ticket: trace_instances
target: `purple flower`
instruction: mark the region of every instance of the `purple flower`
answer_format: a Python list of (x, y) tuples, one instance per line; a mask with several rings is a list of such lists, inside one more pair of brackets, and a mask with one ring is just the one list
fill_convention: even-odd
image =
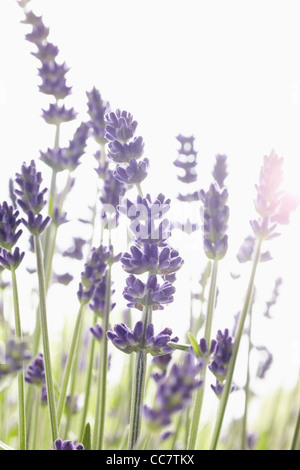
[(100, 281), (106, 270), (108, 260), (111, 255), (111, 251), (102, 245), (97, 248), (93, 248), (90, 256), (84, 267), (84, 270), (81, 274), (81, 280), (77, 294), (79, 301), (86, 303), (90, 301), (91, 299), (97, 283)]
[(48, 110), (42, 110), (42, 116), (47, 123), (57, 125), (62, 123), (71, 121), (75, 119), (77, 114), (73, 108), (67, 109), (64, 105), (60, 105), (57, 103), (53, 104), (50, 104)]
[(101, 341), (103, 337), (104, 331), (102, 327), (98, 324), (95, 324), (94, 326), (90, 328), (90, 332), (92, 333), (93, 337), (99, 341)]
[(270, 368), (273, 362), (273, 356), (269, 350), (264, 346), (256, 346), (256, 350), (260, 352), (264, 357), (260, 362), (257, 369), (256, 376), (261, 379), (264, 379), (266, 374)]
[(18, 228), (22, 220), (18, 218), (19, 212), (14, 210), (13, 206), (8, 206), (6, 201), (1, 205), (0, 203), (0, 246), (5, 249), (10, 250), (17, 242), (22, 233), (22, 230)]
[(5, 346), (5, 351), (0, 351), (4, 356), (4, 362), (0, 361), (0, 381), (3, 375), (4, 376), (20, 371), (23, 367), (24, 363), (31, 359), (32, 355), (31, 351), (29, 349), (29, 342), (27, 339), (11, 338)]
[(55, 449), (49, 449), (52, 450), (84, 450), (84, 447), (82, 443), (77, 444), (70, 440), (63, 441), (62, 439), (58, 438), (55, 442)]
[(40, 16), (40, 20), (38, 23), (34, 24), (31, 33), (26, 34), (25, 37), (27, 41), (32, 42), (35, 44), (39, 44), (43, 42), (48, 36), (49, 32), (49, 28), (46, 27), (43, 23)]
[(149, 160), (146, 158), (139, 162), (137, 162), (135, 158), (130, 158), (129, 163), (124, 167), (119, 164), (114, 172), (114, 177), (119, 181), (129, 185), (132, 184), (140, 184), (146, 177), (148, 173)]
[(44, 44), (36, 44), (38, 48), (36, 52), (31, 52), (31, 54), (41, 61), (43, 63), (51, 62), (54, 61), (59, 52), (58, 47), (55, 45), (49, 42), (48, 42)]
[(201, 199), (203, 203), (201, 214), (203, 222), (204, 244), (204, 250), (207, 257), (211, 259), (222, 259), (226, 254), (228, 245), (226, 232), (227, 230), (227, 225), (229, 214), (229, 209), (226, 204), (228, 196), (227, 190), (225, 189), (221, 192), (216, 185), (212, 184), (207, 192), (201, 191)]
[(270, 239), (280, 234), (274, 232), (278, 224), (288, 224), (290, 213), (295, 210), (298, 204), (298, 200), (294, 197), (282, 191), (281, 186), (283, 175), (282, 167), (283, 165), (283, 157), (279, 158), (273, 149), (269, 156), (264, 156), (264, 161), (260, 172), (259, 183), (256, 187), (257, 195), (255, 201), (255, 208), (260, 217), (260, 220), (252, 220), (250, 223), (254, 233), (257, 238), (266, 239)]
[(73, 276), (68, 273), (63, 273), (65, 274), (54, 274), (53, 277), (53, 282), (64, 285), (68, 285), (74, 278)]
[(104, 184), (102, 194), (100, 200), (102, 204), (110, 204), (116, 208), (119, 203), (121, 197), (125, 194), (126, 188), (124, 184), (116, 179), (112, 171), (108, 170), (106, 174), (106, 179), (105, 177)]
[(213, 361), (209, 368), (219, 381), (222, 382), (225, 380), (228, 366), (232, 354), (233, 344), (232, 339), (229, 334), (229, 330), (225, 329), (223, 333), (221, 330), (218, 331), (216, 340), (217, 342), (216, 351), (213, 358)]
[(202, 364), (196, 361), (191, 353), (184, 353), (181, 365), (175, 364), (173, 365), (168, 375), (158, 382), (157, 389), (154, 401), (154, 408), (144, 406), (144, 416), (147, 423), (148, 427), (154, 431), (161, 431), (161, 427), (167, 426), (171, 423), (172, 415), (177, 412), (181, 411), (190, 405), (194, 390), (202, 386), (203, 382), (199, 376), (202, 369)]
[(228, 175), (227, 171), (227, 167), (226, 160), (227, 162), (227, 157), (228, 156), (220, 154), (216, 155), (216, 161), (212, 174), (215, 180), (218, 184), (220, 189), (224, 189), (224, 181)]
[(134, 275), (130, 275), (126, 281), (126, 287), (124, 288), (123, 295), (128, 302), (127, 307), (136, 308), (142, 311), (145, 305), (151, 305), (153, 310), (162, 310), (164, 305), (173, 302), (173, 296), (175, 289), (173, 285), (166, 281), (163, 284), (159, 285), (156, 275), (151, 275), (146, 284), (139, 280)]
[[(96, 315), (103, 316), (105, 310), (106, 302), (106, 279), (104, 275), (97, 283), (93, 292), (91, 300), (89, 306), (91, 309)], [(115, 306), (115, 303), (111, 303), (110, 311), (112, 311)], [(111, 296), (114, 292), (114, 290), (111, 290)]]
[(30, 384), (33, 385), (39, 385), (44, 386), (45, 384), (45, 370), (43, 354), (39, 353), (28, 367), (25, 376), (25, 381)]
[(178, 175), (178, 179), (182, 182), (187, 183), (191, 183), (197, 181), (197, 174), (195, 170), (197, 163), (197, 153), (194, 149), (194, 142), (195, 138), (193, 136), (187, 137), (179, 135), (175, 138), (180, 142), (181, 146), (178, 152), (178, 156), (174, 163), (175, 166), (185, 171), (184, 176)]
[[(252, 260), (255, 244), (255, 237), (251, 236), (247, 236), (249, 237), (246, 237), (238, 252), (237, 257), (238, 261), (241, 263), (247, 262)], [(269, 251), (268, 251), (261, 254), (260, 259), (261, 262), (268, 261), (272, 259), (271, 255)]]
[(172, 274), (180, 269), (183, 263), (182, 259), (179, 255), (178, 251), (168, 246), (166, 246), (160, 249), (156, 244), (143, 243), (142, 246), (134, 245), (130, 248), (130, 253), (124, 253), (121, 259), (123, 269), (130, 274), (141, 274), (148, 271), (154, 274), (167, 275)]
[(169, 354), (172, 349), (168, 344), (169, 341), (178, 342), (178, 337), (171, 338), (172, 332), (171, 328), (166, 328), (156, 335), (154, 333), (154, 329), (153, 324), (149, 323), (144, 334), (142, 321), (138, 321), (132, 330), (129, 329), (125, 323), (121, 323), (114, 326), (114, 331), (108, 331), (107, 334), (108, 339), (120, 350), (128, 354), (136, 352), (140, 349), (145, 349), (146, 353), (149, 353), (153, 356), (161, 356), (167, 354)]
[(62, 254), (64, 257), (68, 257), (79, 260), (83, 259), (83, 254), (82, 250), (86, 243), (86, 240), (82, 239), (79, 237), (73, 237), (73, 244), (69, 249), (65, 250)]
[(86, 145), (88, 134), (88, 127), (86, 123), (82, 122), (76, 130), (73, 137), (70, 141), (68, 147), (63, 148), (59, 147), (52, 149), (48, 148), (46, 152), (41, 151), (40, 156), (41, 160), (50, 167), (57, 172), (63, 171), (67, 169), (71, 171), (75, 170), (79, 164), (79, 160), (84, 153)]
[(96, 141), (100, 144), (104, 144), (108, 141), (105, 137), (105, 116), (109, 110), (109, 103), (102, 100), (99, 90), (94, 87), (91, 91), (86, 93), (88, 100), (88, 113), (90, 117), (89, 126), (92, 130), (92, 133)]
[(4, 249), (0, 249), (0, 266), (9, 270), (14, 271), (16, 270), (24, 258), (25, 252), (20, 252), (19, 248), (17, 246), (12, 253)]
[(105, 119), (106, 120), (105, 137), (109, 142), (108, 147), (108, 157), (116, 163), (129, 163), (131, 158), (138, 159), (142, 156), (144, 149), (144, 143), (142, 137), (134, 137), (137, 126), (137, 121), (134, 121), (132, 115), (126, 111), (122, 111), (118, 109), (117, 111), (106, 114)]
[(282, 282), (282, 278), (277, 278), (275, 282), (274, 288), (272, 294), (272, 296), (270, 300), (266, 302), (266, 309), (264, 313), (264, 316), (268, 318), (272, 318), (271, 314), (270, 313), (270, 309), (276, 304), (279, 294), (279, 288), (283, 281)]
[[(82, 407), (79, 402), (80, 398), (80, 396), (78, 395), (70, 396), (72, 395), (67, 395), (66, 400), (66, 409), (69, 414), (76, 414), (80, 412), (82, 408)], [(76, 449), (79, 450), (84, 450), (82, 449)]]
[(20, 206), (27, 215), (27, 222), (24, 218), (22, 221), (32, 234), (41, 233), (46, 227), (50, 221), (50, 217), (43, 218), (40, 213), (45, 205), (46, 203), (44, 196), (47, 191), (47, 188), (40, 190), (40, 186), (42, 182), (42, 177), (41, 172), (37, 172), (35, 163), (33, 159), (28, 166), (24, 163), (21, 168), (21, 173), (16, 173), (16, 182), (20, 189), (14, 190), (19, 198), (17, 201)]
[(153, 202), (151, 197), (148, 193), (145, 198), (138, 196), (136, 201), (134, 203), (127, 199), (122, 201), (122, 203), (118, 208), (119, 212), (124, 214), (131, 220), (130, 227), (136, 241), (140, 243), (156, 243), (160, 244), (170, 237), (171, 233), (169, 220), (163, 217), (170, 208), (170, 199), (166, 199), (163, 194), (159, 194)]

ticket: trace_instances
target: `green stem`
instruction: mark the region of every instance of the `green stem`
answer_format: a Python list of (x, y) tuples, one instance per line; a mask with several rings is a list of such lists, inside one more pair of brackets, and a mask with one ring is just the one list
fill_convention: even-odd
[[(18, 373), (18, 390), (19, 422), (19, 440), (20, 450), (26, 450), (26, 431), (25, 408), (25, 404), (24, 381), (24, 375), (23, 370)], [(14, 308), (16, 337), (21, 339), (22, 335), (20, 315), (19, 302), (17, 283), (15, 270), (12, 270), (11, 273), (12, 280), (13, 298)]]
[[(40, 395), (39, 397), (37, 393), (35, 395), (33, 414), (33, 429), (31, 449), (36, 451), (38, 441), (39, 431), (39, 423), (40, 403)], [(38, 387), (35, 391), (35, 392), (40, 391)]]
[(55, 398), (51, 364), (50, 349), (47, 318), (46, 301), (46, 291), (43, 258), (40, 236), (37, 233), (34, 237), (36, 255), (39, 291), (39, 302), (40, 320), (42, 336), (44, 357), (45, 370), (47, 394), (49, 414), (50, 418), (51, 432), (53, 444), (58, 437), (58, 426), (55, 403)]
[(104, 332), (102, 341), (101, 342), (101, 362), (99, 374), (97, 403), (98, 401), (98, 412), (96, 416), (96, 426), (94, 438), (95, 445), (98, 450), (102, 450), (103, 448), (106, 410), (106, 392), (107, 380), (108, 358), (108, 340), (106, 334), (109, 328), (109, 317), (111, 306), (111, 265), (109, 265), (106, 277), (106, 285), (105, 308), (103, 320), (103, 328)]
[(247, 427), (248, 415), (248, 411), (250, 396), (250, 358), (252, 347), (251, 339), (252, 321), (252, 309), (250, 309), (249, 314), (249, 323), (248, 344), (247, 367), (247, 375), (245, 387), (245, 403), (243, 419), (242, 438), (242, 450), (247, 450)]
[(137, 185), (136, 183), (136, 187), (138, 192), (141, 197), (144, 197), (143, 194), (142, 188), (140, 183), (138, 183)]
[[(205, 327), (205, 331), (204, 335), (209, 349), (210, 346), (211, 338), (211, 333), (213, 317), (216, 301), (217, 276), (218, 266), (218, 260), (214, 260), (212, 272), (211, 277), (209, 295), (208, 301)], [(188, 446), (188, 450), (194, 450), (196, 445), (201, 414), (203, 402), (204, 394), (204, 389), (206, 374), (207, 367), (205, 367), (202, 373), (203, 385), (197, 392), (194, 406), (194, 410), (191, 424), (189, 441)]]
[(291, 450), (297, 450), (297, 444), (300, 433), (300, 406), (299, 408), (298, 415), (295, 429), (291, 446)]
[(57, 409), (57, 415), (58, 427), (60, 427), (63, 412), (65, 405), (69, 381), (72, 368), (74, 363), (74, 359), (78, 341), (83, 314), (84, 304), (81, 304), (78, 312), (76, 321), (71, 342), (70, 349), (67, 360), (64, 373), (58, 404)]
[[(144, 399), (145, 383), (147, 360), (147, 355), (146, 351), (143, 347), (136, 352), (135, 370), (132, 387), (131, 407), (130, 416), (130, 423), (128, 441), (128, 450), (133, 450), (139, 437), (141, 426), (141, 411)], [(146, 303), (144, 308), (142, 322), (143, 320), (143, 328), (142, 347), (145, 339), (145, 334), (147, 327), (151, 322), (152, 312), (152, 307)]]
[(259, 238), (257, 245), (253, 261), (252, 269), (248, 285), (243, 308), (240, 316), (233, 348), (232, 356), (229, 363), (227, 372), (225, 385), (221, 396), (215, 427), (213, 433), (210, 450), (216, 450), (220, 434), (228, 400), (231, 390), (234, 371), (239, 349), (240, 342), (243, 334), (245, 321), (252, 301), (255, 276), (260, 256), (262, 240)]
[[(81, 442), (83, 437), (85, 428), (89, 401), (90, 396), (91, 384), (93, 367), (94, 361), (95, 343), (95, 339), (93, 338), (91, 339), (90, 352), (89, 361), (87, 374), (86, 381), (86, 385), (84, 397), (84, 403), (82, 413), (80, 431), (79, 435), (81, 436)], [(94, 315), (94, 320), (93, 324), (95, 324), (97, 317), (98, 316)]]

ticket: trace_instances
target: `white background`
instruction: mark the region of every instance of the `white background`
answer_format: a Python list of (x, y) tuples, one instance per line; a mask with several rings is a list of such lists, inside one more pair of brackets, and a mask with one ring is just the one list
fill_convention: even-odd
[[(219, 285), (220, 293), (213, 331), (232, 325), (234, 316), (241, 307), (251, 265), (239, 266), (235, 257), (241, 243), (250, 232), (249, 219), (254, 218), (253, 199), (263, 157), (273, 149), (284, 158), (285, 188), (300, 197), (299, 183), (300, 131), (300, 56), (299, 1), (260, 1), (140, 0), (32, 0), (32, 9), (37, 14), (42, 14), (45, 24), (50, 27), (49, 39), (60, 47), (59, 59), (66, 62), (71, 69), (67, 76), (74, 93), (66, 101), (79, 112), (79, 119), (86, 119), (86, 92), (96, 85), (104, 99), (109, 101), (112, 109), (121, 108), (131, 112), (139, 123), (138, 131), (145, 139), (145, 154), (151, 161), (149, 176), (142, 187), (153, 195), (162, 192), (171, 197), (175, 207), (177, 191), (188, 191), (176, 180), (176, 170), (172, 164), (177, 154), (178, 144), (175, 138), (177, 134), (194, 135), (198, 158), (199, 181), (192, 189), (209, 188), (216, 153), (225, 153), (228, 157), (228, 184), (230, 211), (228, 256), (220, 263)], [(22, 162), (38, 158), (40, 150), (53, 144), (53, 129), (41, 120), (41, 108), (46, 107), (50, 100), (38, 92), (37, 60), (29, 54), (35, 47), (23, 38), (30, 28), (20, 23), (22, 11), (13, 0), (0, 0), (0, 150), (1, 156), (0, 199), (7, 199), (7, 180), (18, 171)], [(282, 228), (282, 236), (266, 245), (275, 260), (259, 266), (254, 324), (254, 342), (268, 346), (274, 355), (275, 365), (264, 385), (264, 394), (275, 385), (293, 386), (298, 376), (300, 357), (299, 254), (300, 220), (299, 209), (292, 216), (290, 225)], [(176, 300), (165, 312), (158, 313), (155, 320), (160, 326), (172, 325), (175, 333), (187, 327), (190, 275), (197, 280), (204, 267), (205, 259), (201, 247), (201, 237), (198, 233), (191, 241), (178, 241), (185, 264), (178, 276)], [(93, 158), (88, 154), (76, 173), (77, 179), (69, 209), (71, 216), (86, 216), (86, 204), (94, 199), (96, 181), (93, 169)], [(58, 327), (57, 314), (76, 315), (76, 299), (67, 306), (50, 295), (50, 323), (53, 330)], [(275, 278), (283, 277), (280, 299), (273, 311), (275, 319), (266, 322), (262, 317), (265, 302), (270, 298)], [(72, 223), (60, 236), (61, 243), (67, 247), (74, 233)], [(71, 138), (74, 123), (63, 126), (62, 144)], [(49, 173), (43, 164), (39, 163), (47, 184)], [(233, 281), (229, 272), (241, 273), (241, 278)], [(26, 285), (26, 273), (20, 270), (21, 281)], [(30, 315), (31, 307), (27, 305), (26, 315)], [(116, 286), (122, 290), (123, 276), (122, 281)], [(27, 295), (21, 287), (21, 297)]]

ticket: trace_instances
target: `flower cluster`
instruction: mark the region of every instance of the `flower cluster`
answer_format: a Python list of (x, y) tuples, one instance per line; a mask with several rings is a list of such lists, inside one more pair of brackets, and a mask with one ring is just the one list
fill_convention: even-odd
[[(0, 359), (1, 357), (0, 366), (0, 379), (5, 376), (11, 374), (15, 373), (22, 370), (24, 363), (31, 359), (32, 354), (29, 348), (29, 342), (27, 339), (11, 338), (5, 346), (5, 351), (0, 351)], [(2, 361), (2, 354), (4, 359), (2, 363)]]
[[(81, 274), (81, 280), (77, 294), (79, 300), (81, 304), (86, 304), (91, 301), (90, 307), (97, 315), (102, 315), (105, 305), (105, 299), (106, 285), (105, 280), (108, 266), (119, 260), (121, 255), (114, 256), (112, 246), (107, 248), (101, 245), (97, 248), (93, 247), (91, 254), (84, 267), (84, 270)], [(112, 304), (111, 308), (113, 308)]]
[(260, 239), (270, 239), (278, 235), (275, 231), (278, 224), (288, 224), (290, 213), (295, 210), (298, 204), (298, 200), (293, 196), (282, 191), (281, 186), (283, 178), (283, 157), (279, 158), (273, 149), (270, 155), (265, 155), (262, 168), (260, 172), (259, 183), (256, 187), (257, 195), (255, 201), (255, 208), (260, 217), (258, 220), (252, 220), (250, 223), (255, 236)]
[(56, 172), (60, 172), (65, 170), (74, 171), (78, 166), (80, 162), (80, 159), (84, 153), (87, 141), (89, 129), (88, 124), (82, 121), (77, 128), (72, 138), (69, 142), (68, 146), (62, 147), (49, 148), (45, 151), (40, 151), (40, 158), (42, 161)]
[(88, 113), (90, 117), (88, 124), (92, 132), (92, 135), (98, 143), (103, 145), (108, 141), (105, 137), (105, 116), (110, 110), (110, 106), (108, 102), (103, 101), (100, 92), (94, 86), (93, 89), (86, 93), (88, 100)]
[(46, 201), (44, 196), (47, 191), (47, 187), (41, 191), (40, 186), (42, 182), (42, 173), (37, 171), (35, 162), (33, 159), (29, 165), (23, 164), (21, 168), (21, 173), (16, 173), (16, 182), (19, 187), (19, 189), (14, 190), (19, 198), (18, 198), (17, 202), (27, 216), (27, 221), (22, 217), (22, 222), (32, 234), (41, 234), (47, 226), (50, 220), (50, 216), (43, 217), (41, 212), (45, 205)]
[[(41, 63), (41, 67), (37, 70), (42, 81), (39, 87), (40, 92), (54, 97), (57, 101), (66, 97), (71, 94), (71, 87), (67, 86), (65, 74), (70, 70), (65, 63), (59, 64), (56, 59), (59, 52), (58, 47), (52, 43), (48, 41), (49, 28), (45, 26), (41, 16), (35, 15), (33, 11), (25, 11), (25, 17), (22, 23), (32, 26), (32, 30), (26, 34), (26, 40), (34, 44), (38, 49), (32, 53)], [(71, 120), (76, 116), (73, 109), (68, 110), (63, 106), (57, 104), (50, 106), (48, 110), (43, 112), (43, 117), (50, 122), (54, 123)]]
[(144, 349), (153, 356), (160, 356), (168, 354), (173, 350), (168, 344), (170, 341), (174, 342), (178, 342), (178, 337), (172, 337), (172, 331), (170, 328), (166, 328), (156, 335), (154, 333), (154, 327), (152, 323), (147, 326), (143, 338), (143, 322), (139, 320), (131, 331), (126, 324), (122, 323), (114, 326), (114, 331), (107, 332), (107, 336), (118, 349), (128, 354), (135, 352), (139, 349)]
[(214, 166), (212, 174), (220, 189), (224, 189), (224, 182), (227, 176), (228, 176), (227, 169), (227, 156), (222, 154), (217, 154), (216, 157), (216, 162)]
[[(195, 138), (193, 136), (187, 137), (180, 134), (175, 138), (180, 142), (181, 146), (178, 152), (178, 158), (174, 161), (174, 165), (184, 171), (184, 175), (178, 175), (178, 179), (182, 182), (187, 183), (191, 183), (197, 181), (197, 174), (195, 169), (197, 165), (197, 153), (194, 149), (194, 142)], [(186, 196), (179, 195), (179, 200), (186, 200)], [(189, 201), (190, 199), (191, 195), (187, 195)]]
[(224, 381), (226, 380), (226, 376), (227, 370), (232, 353), (233, 345), (232, 338), (229, 334), (229, 330), (225, 329), (223, 333), (221, 330), (218, 331), (216, 339), (216, 343), (214, 347), (215, 351), (212, 358), (212, 362), (209, 367), (210, 371), (215, 375), (216, 379), (216, 385), (211, 385), (211, 387), (217, 396), (220, 397), (222, 393), (224, 386)]
[(45, 384), (45, 370), (43, 354), (39, 353), (28, 367), (25, 376), (25, 380), (28, 384), (35, 385), (39, 385), (44, 386)]
[(144, 180), (148, 172), (149, 159), (145, 158), (140, 162), (136, 161), (142, 157), (144, 150), (144, 142), (141, 136), (135, 138), (135, 133), (137, 126), (137, 121), (133, 120), (132, 114), (118, 109), (116, 112), (111, 112), (105, 115), (106, 127), (105, 138), (109, 141), (108, 148), (108, 157), (117, 164), (114, 174), (115, 178), (119, 181), (129, 185), (135, 184), (139, 184)]
[(203, 222), (204, 244), (204, 250), (207, 258), (220, 260), (225, 256), (228, 246), (227, 225), (229, 214), (229, 209), (226, 204), (228, 196), (227, 188), (223, 188), (222, 192), (216, 184), (212, 184), (207, 192), (203, 191), (200, 192), (200, 196), (204, 206), (201, 209), (201, 214)]
[(191, 402), (193, 393), (197, 388), (201, 387), (203, 383), (199, 375), (202, 369), (202, 363), (195, 360), (194, 356), (188, 352), (183, 355), (182, 364), (173, 364), (168, 375), (163, 377), (157, 384), (157, 388), (153, 408), (144, 405), (144, 417), (149, 428), (154, 431), (161, 431), (161, 428), (170, 424), (173, 414), (182, 410), (189, 406)]
[(77, 444), (70, 440), (63, 441), (62, 439), (58, 438), (55, 442), (55, 449), (49, 449), (52, 450), (85, 450), (83, 444), (79, 443), (80, 444)]

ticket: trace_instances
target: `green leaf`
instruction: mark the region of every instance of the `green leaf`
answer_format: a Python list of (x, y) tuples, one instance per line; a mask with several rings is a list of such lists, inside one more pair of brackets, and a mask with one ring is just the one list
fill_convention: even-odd
[(87, 423), (85, 427), (84, 433), (83, 436), (82, 443), (84, 446), (85, 450), (91, 450), (91, 430), (90, 423)]
[(189, 338), (193, 349), (195, 353), (196, 357), (200, 357), (201, 356), (201, 352), (200, 347), (195, 337), (190, 333), (188, 333), (188, 338)]
[(185, 351), (189, 349), (189, 345), (180, 344), (172, 342), (168, 342), (168, 345), (174, 349), (176, 349), (180, 350)]

